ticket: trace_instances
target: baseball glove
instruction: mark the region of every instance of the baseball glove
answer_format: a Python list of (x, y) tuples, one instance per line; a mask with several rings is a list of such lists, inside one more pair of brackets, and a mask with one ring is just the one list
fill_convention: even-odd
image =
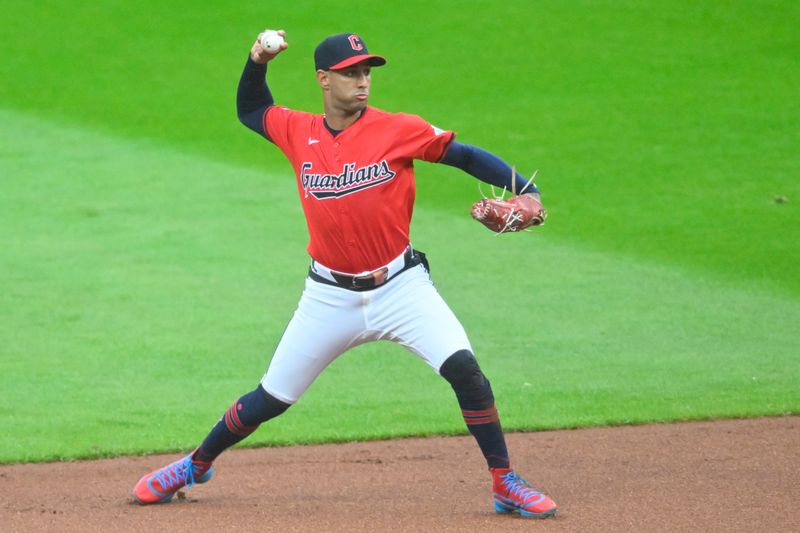
[(475, 203), (472, 207), (472, 217), (483, 224), (492, 231), (497, 233), (516, 232), (523, 230), (531, 226), (543, 225), (547, 215), (546, 211), (540, 202), (531, 195), (524, 194), (511, 197), (506, 200), (501, 198), (495, 199), (486, 198)]

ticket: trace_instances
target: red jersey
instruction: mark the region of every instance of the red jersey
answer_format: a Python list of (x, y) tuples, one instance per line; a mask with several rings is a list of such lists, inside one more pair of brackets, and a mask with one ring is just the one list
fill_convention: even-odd
[(354, 274), (377, 269), (401, 254), (410, 241), (409, 233), (415, 195), (413, 159), (436, 162), (441, 160), (455, 136), (454, 132), (437, 129), (416, 115), (390, 113), (368, 106), (358, 120), (335, 136), (324, 125), (324, 116), (273, 106), (263, 115), (264, 131), (289, 159), (296, 174), (297, 184), (309, 231), (310, 239), (307, 249), (312, 258), (331, 269)]

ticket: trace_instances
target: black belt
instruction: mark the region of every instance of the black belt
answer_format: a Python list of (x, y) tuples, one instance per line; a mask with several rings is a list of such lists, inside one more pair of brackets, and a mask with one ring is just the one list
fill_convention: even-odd
[(353, 291), (365, 291), (372, 290), (386, 283), (401, 273), (422, 263), (428, 271), (429, 270), (427, 260), (424, 253), (409, 247), (404, 254), (404, 267), (394, 275), (389, 278), (387, 267), (383, 267), (367, 274), (357, 276), (331, 271), (331, 274), (336, 281), (333, 281), (321, 276), (313, 271), (313, 267), (309, 267), (309, 277), (315, 281)]

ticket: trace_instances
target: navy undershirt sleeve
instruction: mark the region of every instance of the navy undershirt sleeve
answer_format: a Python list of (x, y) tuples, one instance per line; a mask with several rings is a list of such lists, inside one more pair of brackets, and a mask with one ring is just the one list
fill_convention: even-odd
[(517, 194), (528, 193), (539, 193), (539, 189), (532, 182), (526, 186), (528, 179), (516, 172), (514, 178), (514, 185), (512, 189), (512, 168), (496, 155), (477, 147), (454, 141), (440, 162), (460, 169), (486, 183), (500, 187), (504, 187), (509, 191), (515, 190)]
[(255, 63), (249, 56), (240, 79), (237, 91), (237, 112), (239, 120), (246, 126), (270, 140), (269, 136), (264, 129), (263, 116), (266, 110), (275, 103), (266, 81), (267, 65)]

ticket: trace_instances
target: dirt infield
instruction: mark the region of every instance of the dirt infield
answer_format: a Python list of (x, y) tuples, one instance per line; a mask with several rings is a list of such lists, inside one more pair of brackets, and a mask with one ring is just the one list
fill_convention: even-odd
[(546, 432), (507, 435), (516, 469), (559, 502), (559, 514), (554, 519), (538, 520), (496, 515), (491, 506), (489, 478), (473, 440), (468, 437), (416, 439), (334, 445), (231, 451), (217, 460), (215, 478), (166, 505), (143, 507), (130, 503), (129, 492), (140, 475), (177, 457), (173, 455), (34, 465), (0, 466), (0, 530), (7, 531), (317, 531), (700, 531), (800, 531), (800, 416), (759, 419)]

